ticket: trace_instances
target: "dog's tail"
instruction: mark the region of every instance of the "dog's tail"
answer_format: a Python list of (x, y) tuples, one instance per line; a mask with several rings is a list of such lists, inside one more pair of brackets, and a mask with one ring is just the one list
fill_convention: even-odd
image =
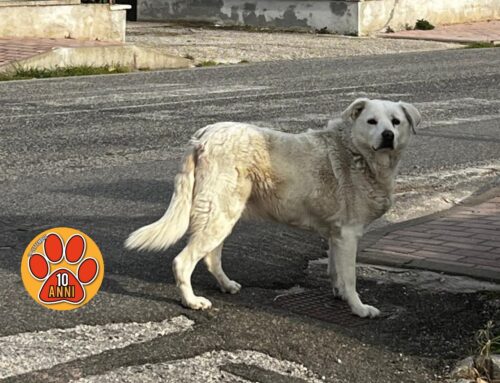
[(126, 249), (151, 250), (162, 250), (166, 249), (175, 243), (185, 234), (189, 227), (190, 219), (190, 214), (193, 196), (195, 165), (195, 150), (194, 148), (185, 156), (181, 171), (176, 175), (174, 185), (174, 191), (168, 208), (165, 214), (157, 221), (149, 225), (143, 227), (130, 234), (125, 243)]

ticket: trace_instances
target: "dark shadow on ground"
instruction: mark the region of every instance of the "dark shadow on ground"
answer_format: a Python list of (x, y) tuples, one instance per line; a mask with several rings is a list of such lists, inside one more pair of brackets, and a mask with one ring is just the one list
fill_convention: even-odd
[[(465, 354), (472, 345), (474, 332), (494, 315), (492, 308), (487, 305), (480, 294), (455, 294), (440, 292), (419, 291), (402, 285), (384, 284), (360, 280), (359, 289), (364, 300), (382, 306), (393, 305), (403, 309), (394, 319), (367, 320), (365, 325), (355, 329), (334, 325), (333, 329), (349, 335), (362, 342), (421, 357), (454, 358)], [(259, 223), (244, 223), (239, 225), (227, 242), (223, 259), (227, 274), (245, 286), (239, 295), (229, 296), (219, 292), (213, 279), (203, 266), (199, 266), (193, 276), (193, 284), (196, 290), (205, 295), (232, 304), (275, 313), (281, 316), (297, 316), (273, 305), (273, 299), (277, 294), (276, 289), (287, 289), (297, 284), (312, 289), (319, 288), (330, 289), (326, 280), (308, 276), (305, 271), (309, 260), (323, 257), (326, 246), (316, 235), (278, 225)], [(0, 267), (17, 274), (23, 249), (36, 234), (49, 227), (70, 226), (84, 231), (96, 241), (104, 256), (106, 271), (110, 277), (106, 277), (101, 289), (110, 293), (139, 297), (166, 303), (174, 303), (170, 297), (128, 290), (122, 287), (112, 276), (122, 276), (144, 281), (170, 285), (174, 284), (170, 267), (172, 259), (182, 247), (182, 243), (176, 245), (164, 253), (141, 253), (125, 251), (122, 246), (123, 241), (132, 230), (152, 221), (156, 217), (145, 217), (132, 219), (128, 217), (102, 217), (97, 221), (89, 217), (62, 217), (58, 218), (28, 217), (0, 217), (2, 228), (0, 235), (0, 246), (4, 247), (0, 255)], [(300, 318), (319, 326), (330, 325), (307, 317)]]

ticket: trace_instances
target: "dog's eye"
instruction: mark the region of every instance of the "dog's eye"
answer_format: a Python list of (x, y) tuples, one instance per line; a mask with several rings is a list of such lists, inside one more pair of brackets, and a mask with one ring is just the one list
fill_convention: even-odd
[(377, 123), (378, 122), (374, 119), (370, 119), (366, 122), (371, 125), (376, 125)]
[(394, 125), (398, 125), (400, 124), (400, 120), (396, 118), (393, 118), (392, 120), (392, 124)]

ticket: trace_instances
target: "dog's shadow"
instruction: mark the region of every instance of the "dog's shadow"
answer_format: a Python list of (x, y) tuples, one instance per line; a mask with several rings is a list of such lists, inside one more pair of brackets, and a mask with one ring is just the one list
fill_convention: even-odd
[[(98, 244), (104, 257), (106, 271), (111, 277), (105, 279), (101, 290), (111, 293), (145, 299), (168, 304), (180, 305), (177, 297), (130, 288), (111, 276), (119, 276), (170, 286), (169, 290), (174, 291), (175, 282), (171, 270), (171, 262), (184, 246), (185, 242), (181, 241), (164, 253), (142, 253), (125, 251), (122, 244), (130, 232), (156, 220), (164, 213), (172, 193), (171, 183), (166, 181), (127, 180), (57, 191), (75, 195), (102, 196), (116, 201), (115, 205), (120, 213), (115, 216), (104, 216), (87, 211), (85, 216), (33, 217), (14, 216), (0, 217), (3, 243), (12, 247), (11, 256), (0, 256), (0, 267), (18, 274), (20, 258), (24, 246), (44, 228), (59, 226), (75, 227), (87, 233)], [(244, 305), (254, 310), (271, 310), (285, 316), (291, 315), (285, 310), (276, 310), (272, 305), (272, 299), (278, 289), (288, 289), (298, 284), (310, 289), (321, 288), (329, 289), (328, 281), (312, 284), (306, 273), (309, 261), (325, 256), (326, 244), (315, 234), (293, 229), (280, 225), (256, 222), (245, 222), (237, 225), (233, 233), (226, 241), (223, 251), (223, 265), (228, 276), (242, 284), (244, 288), (240, 294), (232, 296), (220, 293), (214, 280), (205, 267), (200, 264), (193, 275), (192, 282), (195, 289), (206, 296), (235, 305)], [(396, 352), (405, 352), (420, 356), (427, 356), (431, 347), (453, 357), (465, 345), (443, 343), (442, 339), (466, 339), (484, 323), (484, 304), (471, 295), (429, 292), (412, 290), (402, 285), (390, 284), (381, 285), (360, 280), (363, 299), (376, 299), (383, 304), (394, 304), (406, 308), (406, 312), (392, 320), (381, 319), (373, 321), (367, 320), (366, 326), (354, 332), (337, 326), (334, 331), (340, 331), (360, 340), (389, 348)], [(159, 205), (154, 215), (150, 213), (145, 216), (132, 217), (127, 213), (128, 205), (139, 203)], [(449, 323), (461, 323), (458, 327)]]

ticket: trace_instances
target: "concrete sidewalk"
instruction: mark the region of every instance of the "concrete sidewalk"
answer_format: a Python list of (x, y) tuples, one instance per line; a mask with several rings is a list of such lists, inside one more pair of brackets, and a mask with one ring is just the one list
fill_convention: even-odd
[(381, 34), (379, 35), (386, 38), (403, 39), (423, 40), (445, 42), (470, 43), (477, 42), (500, 43), (500, 20), (494, 20), (490, 21), (440, 26), (432, 30), (412, 30)]
[(359, 258), (361, 262), (390, 265), (400, 267), (418, 268), (470, 276), (500, 282), (500, 185), (477, 197), (472, 197), (461, 204), (447, 211), (393, 225), (380, 230), (367, 233), (361, 243)]

